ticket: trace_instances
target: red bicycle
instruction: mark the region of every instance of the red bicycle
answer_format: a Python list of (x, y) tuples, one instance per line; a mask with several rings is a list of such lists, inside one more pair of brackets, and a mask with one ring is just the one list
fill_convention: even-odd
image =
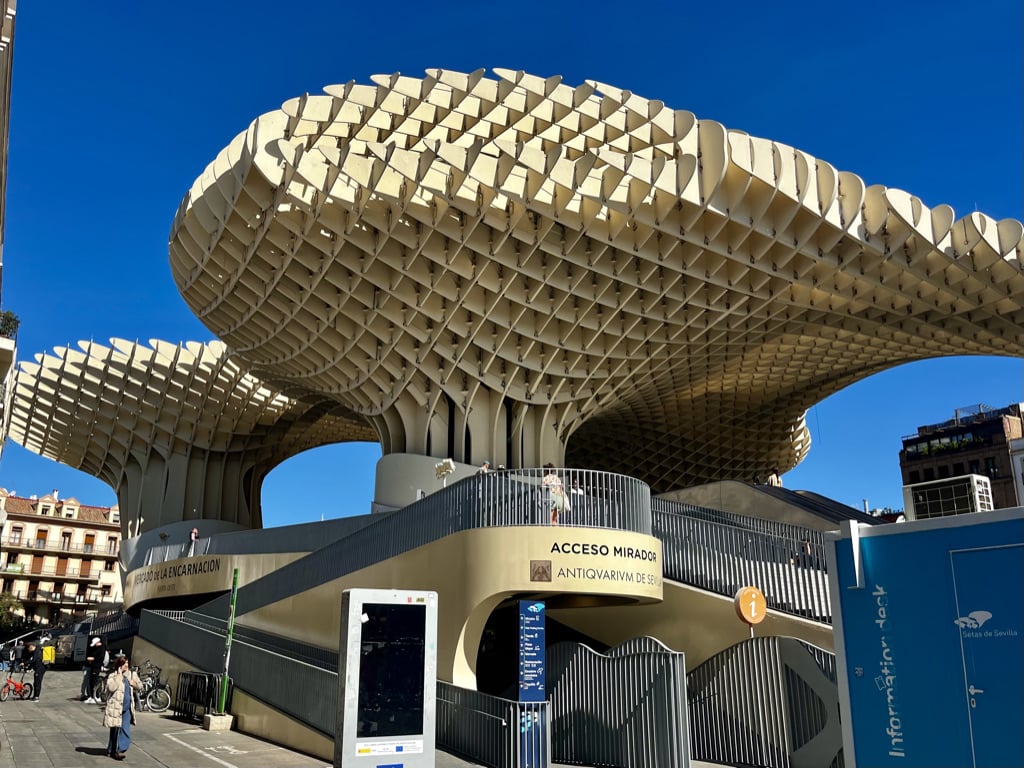
[(21, 681), (18, 681), (9, 676), (6, 681), (0, 689), (0, 702), (6, 702), (12, 694), (16, 697), (23, 700), (31, 698), (33, 694), (33, 685), (24, 681), (24, 672)]

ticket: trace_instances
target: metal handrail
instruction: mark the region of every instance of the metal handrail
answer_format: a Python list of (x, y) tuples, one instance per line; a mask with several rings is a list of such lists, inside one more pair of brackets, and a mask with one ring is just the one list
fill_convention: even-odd
[(778, 611), (827, 623), (833, 621), (825, 562), (823, 532), (775, 523), (772, 530), (747, 529), (727, 522), (719, 522), (665, 510), (653, 512), (654, 533), (663, 543), (664, 574), (666, 578), (730, 597), (743, 586), (756, 586), (764, 593), (768, 606)]
[(771, 768), (792, 768), (803, 765), (817, 765), (842, 768), (843, 762), (835, 655), (794, 638), (771, 636), (745, 640), (715, 655), (687, 674), (690, 738), (692, 759), (730, 765), (756, 765)]

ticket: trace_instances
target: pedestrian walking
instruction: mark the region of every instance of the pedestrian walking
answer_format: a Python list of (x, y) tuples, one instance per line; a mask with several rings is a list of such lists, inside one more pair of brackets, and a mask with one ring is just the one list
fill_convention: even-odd
[(98, 636), (92, 638), (87, 654), (86, 661), (88, 672), (88, 682), (83, 702), (88, 704), (99, 703), (99, 700), (95, 698), (95, 692), (102, 668), (108, 657), (102, 638)]
[(131, 726), (135, 724), (135, 709), (133, 689), (142, 690), (143, 684), (137, 674), (131, 670), (129, 659), (124, 656), (117, 656), (113, 663), (114, 667), (107, 678), (106, 684), (109, 695), (104, 712), (104, 726), (109, 729), (107, 755), (116, 760), (124, 760), (131, 743)]

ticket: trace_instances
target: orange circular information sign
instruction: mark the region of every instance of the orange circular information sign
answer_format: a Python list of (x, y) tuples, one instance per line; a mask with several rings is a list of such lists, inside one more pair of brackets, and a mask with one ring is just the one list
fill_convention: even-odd
[(765, 597), (759, 588), (747, 586), (739, 589), (734, 598), (734, 602), (737, 613), (742, 620), (748, 624), (755, 625), (763, 621), (766, 616), (766, 610), (767, 606)]

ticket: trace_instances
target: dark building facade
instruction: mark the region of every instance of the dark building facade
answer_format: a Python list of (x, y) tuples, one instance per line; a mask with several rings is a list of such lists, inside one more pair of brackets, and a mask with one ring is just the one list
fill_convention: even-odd
[(991, 482), (994, 508), (1016, 507), (1024, 503), (1018, 496), (1014, 481), (1011, 456), (1011, 440), (1022, 438), (1022, 403), (1015, 403), (999, 409), (993, 409), (983, 405), (957, 409), (953, 419), (937, 424), (919, 427), (916, 434), (904, 437), (899, 459), (904, 486), (970, 474), (985, 475)]

